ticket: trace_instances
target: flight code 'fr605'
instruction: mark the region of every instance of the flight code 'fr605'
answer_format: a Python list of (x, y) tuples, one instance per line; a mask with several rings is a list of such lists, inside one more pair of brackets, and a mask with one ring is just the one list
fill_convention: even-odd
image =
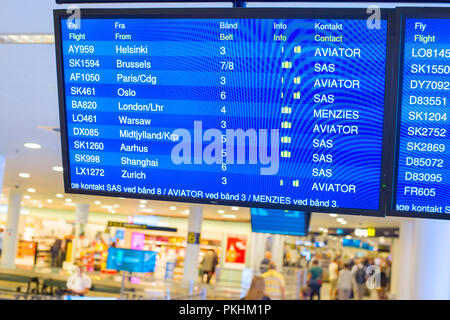
[(404, 195), (419, 196), (431, 197), (435, 197), (436, 193), (436, 192), (435, 188), (425, 188), (410, 186), (405, 186), (404, 189)]

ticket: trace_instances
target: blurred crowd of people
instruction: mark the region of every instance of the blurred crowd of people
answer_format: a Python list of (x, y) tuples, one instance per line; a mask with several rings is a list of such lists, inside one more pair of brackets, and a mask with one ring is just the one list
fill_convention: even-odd
[[(371, 295), (371, 290), (376, 290), (377, 298), (381, 300), (385, 300), (390, 289), (391, 269), (391, 263), (389, 259), (381, 258), (355, 258), (345, 259), (342, 257), (336, 257), (328, 265), (328, 278), (330, 286), (329, 297), (333, 300), (348, 300), (350, 299), (361, 300)], [(243, 300), (280, 299), (285, 299), (285, 282), (283, 274), (276, 270), (276, 265), (272, 260), (271, 253), (266, 251), (264, 259), (260, 262), (260, 270), (261, 276), (254, 276), (249, 290)], [(307, 277), (306, 281), (307, 285), (301, 288), (299, 298), (312, 300), (316, 297), (320, 301), (322, 287), (324, 279), (324, 268), (321, 266), (320, 259), (315, 258), (307, 262), (302, 260), (298, 267), (307, 269)]]
[[(366, 296), (370, 296), (370, 289), (376, 290), (378, 299), (383, 300), (387, 299), (387, 293), (390, 290), (391, 264), (389, 260), (380, 258), (375, 259), (371, 258), (354, 258), (345, 260), (341, 257), (335, 257), (328, 266), (328, 278), (330, 285), (330, 290), (329, 295), (331, 300), (346, 300), (351, 299), (362, 300)], [(311, 262), (311, 266), (308, 269), (307, 287), (302, 289), (302, 298), (308, 298), (312, 300), (316, 296), (320, 300), (320, 293), (323, 281), (323, 268), (319, 265), (319, 261), (316, 259)]]

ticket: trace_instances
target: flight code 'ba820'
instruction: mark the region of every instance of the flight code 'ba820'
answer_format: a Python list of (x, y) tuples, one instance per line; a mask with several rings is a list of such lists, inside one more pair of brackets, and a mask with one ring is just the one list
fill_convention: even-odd
[(98, 105), (96, 101), (83, 101), (73, 100), (72, 99), (71, 104), (72, 109), (84, 109), (93, 110), (97, 109)]

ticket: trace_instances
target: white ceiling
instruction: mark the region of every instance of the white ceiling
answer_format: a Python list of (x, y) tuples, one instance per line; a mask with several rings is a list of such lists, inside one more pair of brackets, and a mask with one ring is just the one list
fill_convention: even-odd
[[(63, 183), (62, 174), (53, 171), (52, 167), (61, 165), (60, 135), (44, 128), (59, 127), (59, 123), (54, 44), (0, 44), (0, 154), (6, 156), (6, 165), (3, 188), (4, 197), (1, 203), (6, 203), (7, 194), (13, 188), (23, 191), (23, 195), (29, 195), (32, 199), (23, 201), (25, 206), (39, 206), (58, 209), (71, 209), (65, 203), (66, 198), (72, 199), (72, 205), (77, 202), (90, 203), (93, 211), (109, 211), (102, 205), (119, 206), (113, 209), (118, 213), (131, 214), (144, 214), (139, 207), (139, 200), (71, 195), (66, 195), (61, 199), (54, 197), (58, 193), (63, 193)], [(54, 4), (54, 0), (24, 1), (2, 0), (2, 10), (0, 10), (0, 34), (48, 34), (53, 32), (52, 8), (60, 7)], [(344, 216), (348, 223), (345, 227), (397, 227), (402, 219), (395, 218), (376, 218), (353, 216)], [(189, 204), (154, 201), (147, 201), (146, 210), (153, 210), (153, 214), (186, 216), (181, 213), (189, 208)], [(223, 209), (225, 213), (237, 215), (235, 220), (249, 221), (249, 208), (243, 208), (235, 212), (228, 207), (217, 206), (205, 206), (204, 217), (208, 219), (223, 219), (217, 211)], [(315, 213), (311, 222), (311, 229), (316, 230), (320, 227), (328, 228), (341, 226), (335, 219), (326, 214)], [(40, 144), (43, 148), (36, 150), (28, 149), (23, 146), (26, 141)], [(31, 178), (25, 179), (18, 176), (20, 172), (30, 173)], [(36, 188), (36, 193), (27, 193), (26, 188)], [(94, 204), (95, 199), (103, 203), (99, 206)], [(47, 199), (53, 200), (52, 204), (46, 203)], [(176, 210), (171, 210), (170, 206), (175, 206)]]

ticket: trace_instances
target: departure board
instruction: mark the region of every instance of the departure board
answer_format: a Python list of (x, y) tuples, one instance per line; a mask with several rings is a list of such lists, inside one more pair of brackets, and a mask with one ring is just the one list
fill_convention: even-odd
[(422, 9), (416, 9), (419, 14), (412, 17), (404, 16), (402, 20), (402, 35), (400, 81), (401, 94), (399, 98), (400, 109), (399, 114), (400, 122), (399, 129), (397, 167), (397, 182), (394, 209), (399, 214), (413, 217), (450, 218), (450, 145), (448, 141), (450, 126), (450, 115), (448, 111), (450, 103), (450, 10), (442, 8), (432, 10), (448, 18), (431, 18), (422, 15), (428, 10)]
[(289, 209), (316, 208), (335, 212), (342, 210), (378, 215), (381, 210), (382, 160), (388, 29), (387, 17), (383, 15), (377, 26), (370, 25), (365, 9), (304, 12), (300, 9), (238, 9), (166, 10), (109, 10), (102, 13), (92, 10), (83, 11), (79, 23), (58, 9), (55, 14), (60, 93), (60, 107), (66, 192), (191, 202)]
[(311, 214), (307, 212), (301, 211), (280, 210), (256, 208), (250, 208), (252, 232), (274, 234), (278, 234), (302, 236), (307, 236), (309, 229), (309, 225)]

